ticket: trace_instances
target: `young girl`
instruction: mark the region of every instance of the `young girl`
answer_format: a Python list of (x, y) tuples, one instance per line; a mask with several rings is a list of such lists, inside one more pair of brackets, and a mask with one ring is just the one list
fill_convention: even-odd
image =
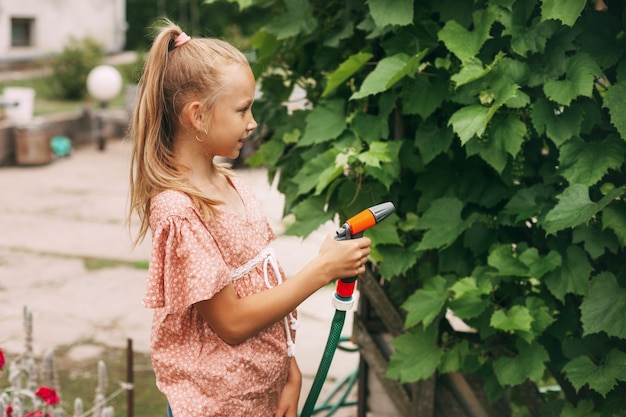
[(301, 384), (301, 374), (293, 354), (295, 334), (293, 327), (296, 307), (314, 292), (335, 279), (361, 274), (370, 251), (368, 238), (340, 241), (327, 236), (317, 256), (298, 273), (286, 281), (269, 245), (275, 237), (253, 193), (232, 171), (214, 162), (214, 156), (236, 159), (244, 142), (258, 126), (251, 112), (255, 91), (255, 81), (246, 57), (231, 45), (217, 39), (191, 38), (169, 21), (156, 36), (147, 58), (131, 130), (134, 142), (131, 169), (131, 214), (137, 212), (141, 222), (137, 243), (151, 230), (152, 248), (144, 305), (154, 310), (151, 341), (151, 353), (158, 387), (166, 396), (174, 417), (223, 416), (296, 416)]

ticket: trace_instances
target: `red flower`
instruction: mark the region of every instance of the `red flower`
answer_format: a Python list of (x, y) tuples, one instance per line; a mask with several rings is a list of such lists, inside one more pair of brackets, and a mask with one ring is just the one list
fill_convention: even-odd
[[(44, 400), (45, 404), (52, 405), (58, 404), (59, 398), (55, 390), (48, 387), (42, 386), (34, 393), (39, 397)], [(32, 416), (35, 417), (41, 417), (39, 416)]]
[(13, 407), (10, 405), (8, 405), (5, 410), (5, 417), (13, 417)]
[(2, 370), (5, 363), (5, 360), (4, 355), (2, 350), (0, 347), (0, 370)]

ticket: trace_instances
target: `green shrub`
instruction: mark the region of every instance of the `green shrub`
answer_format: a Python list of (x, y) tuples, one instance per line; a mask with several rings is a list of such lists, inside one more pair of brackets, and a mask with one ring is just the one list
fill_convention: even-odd
[(54, 85), (55, 94), (58, 98), (67, 99), (81, 99), (85, 97), (86, 93), (86, 81), (89, 71), (100, 63), (104, 54), (104, 48), (95, 40), (91, 38), (77, 39), (71, 37), (61, 53), (52, 59), (52, 81)]

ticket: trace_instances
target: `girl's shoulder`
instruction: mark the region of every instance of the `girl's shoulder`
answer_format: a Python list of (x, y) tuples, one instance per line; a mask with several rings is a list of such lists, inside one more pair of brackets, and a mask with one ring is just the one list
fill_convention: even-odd
[(151, 199), (150, 207), (151, 217), (162, 218), (173, 216), (182, 217), (186, 217), (196, 212), (196, 210), (192, 200), (187, 194), (181, 191), (173, 190), (163, 190)]

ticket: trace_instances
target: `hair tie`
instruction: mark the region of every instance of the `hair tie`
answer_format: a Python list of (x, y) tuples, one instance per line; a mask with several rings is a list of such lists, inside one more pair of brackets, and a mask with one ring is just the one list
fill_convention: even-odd
[(174, 48), (182, 46), (190, 40), (191, 40), (191, 37), (184, 32), (181, 32), (177, 37), (174, 42)]

